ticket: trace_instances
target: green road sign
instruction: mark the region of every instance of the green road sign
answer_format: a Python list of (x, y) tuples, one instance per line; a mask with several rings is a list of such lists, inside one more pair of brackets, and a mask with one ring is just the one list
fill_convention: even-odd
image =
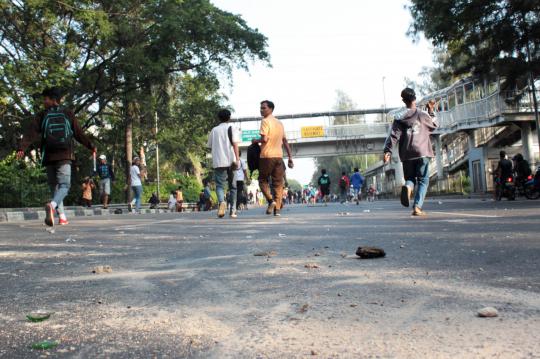
[(259, 139), (260, 137), (260, 131), (258, 130), (246, 130), (242, 131), (242, 142), (248, 142), (252, 140), (253, 139)]

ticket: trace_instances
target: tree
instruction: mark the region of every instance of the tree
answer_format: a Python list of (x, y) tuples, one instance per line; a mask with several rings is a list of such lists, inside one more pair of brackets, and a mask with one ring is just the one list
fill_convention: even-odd
[(302, 185), (297, 180), (293, 179), (287, 179), (288, 185), (289, 190), (296, 192), (302, 190)]
[(457, 76), (470, 74), (484, 78), (491, 78), (498, 75), (505, 79), (504, 85), (510, 88), (517, 86), (521, 87), (528, 82), (529, 70), (536, 79), (540, 72), (540, 0), (467, 0), (450, 1), (428, 0), (412, 0), (412, 4), (409, 8), (413, 18), (409, 32), (410, 36), (417, 36), (421, 31), (437, 47), (448, 54), (443, 63)]
[(202, 157), (201, 135), (212, 125), (213, 113), (223, 100), (219, 92), (218, 74), (230, 74), (233, 68), (247, 69), (250, 62), (257, 60), (268, 62), (267, 38), (255, 29), (250, 28), (241, 17), (218, 9), (208, 0), (154, 0), (135, 2), (128, 0), (102, 1), (74, 0), (35, 0), (26, 2), (14, 0), (0, 2), (0, 136), (2, 150), (13, 148), (16, 139), (40, 104), (34, 95), (52, 84), (66, 89), (66, 101), (86, 127), (93, 126), (92, 133), (98, 138), (99, 148), (115, 152), (124, 147), (123, 155), (115, 155), (118, 164), (122, 163), (126, 172), (130, 166), (133, 149), (155, 140), (153, 132), (157, 112), (161, 130), (158, 135), (165, 149), (170, 150), (171, 167), (180, 167), (189, 159), (192, 163), (192, 168), (199, 167), (198, 159)]

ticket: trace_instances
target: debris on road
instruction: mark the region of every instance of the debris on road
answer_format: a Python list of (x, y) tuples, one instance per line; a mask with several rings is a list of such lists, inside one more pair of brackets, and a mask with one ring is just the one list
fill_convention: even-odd
[(318, 269), (319, 267), (319, 265), (314, 263), (309, 263), (304, 266), (304, 267), (308, 269)]
[(76, 242), (76, 240), (69, 237), (64, 241), (68, 243), (72, 243)]
[(258, 256), (269, 257), (276, 256), (277, 254), (277, 252), (273, 250), (269, 251), (265, 251), (259, 252), (254, 253), (254, 256)]
[(480, 309), (477, 314), (480, 317), (498, 317), (498, 310), (492, 307), (485, 307), (481, 309)]
[(341, 255), (340, 256), (343, 258), (347, 258), (348, 254), (344, 252), (343, 252), (339, 254)]
[(49, 319), (52, 313), (42, 310), (38, 310), (36, 311), (29, 313), (31, 314), (26, 315), (27, 319), (32, 322), (41, 322), (46, 320)]
[(97, 266), (93, 268), (92, 273), (97, 274), (108, 273), (112, 273), (113, 271), (111, 266), (107, 265), (103, 266)]
[(277, 235), (282, 238), (287, 236), (285, 235), (287, 234), (280, 233)]
[(339, 212), (338, 211), (337, 216), (349, 216), (352, 214), (349, 212)]
[(358, 247), (357, 252), (356, 250), (356, 255), (363, 259), (370, 259), (374, 258), (385, 257), (386, 254), (384, 250), (379, 248), (373, 247)]
[(314, 356), (318, 355), (318, 353), (316, 351), (312, 350), (311, 351), (311, 355)]
[(363, 213), (370, 213), (370, 210), (368, 209), (364, 210), (363, 209)]
[(298, 309), (298, 313), (303, 313), (307, 312), (308, 308), (309, 308), (309, 304), (305, 304), (303, 305)]
[(38, 342), (31, 345), (31, 348), (37, 350), (45, 350), (52, 349), (58, 346), (59, 343), (55, 341), (45, 340), (44, 341)]

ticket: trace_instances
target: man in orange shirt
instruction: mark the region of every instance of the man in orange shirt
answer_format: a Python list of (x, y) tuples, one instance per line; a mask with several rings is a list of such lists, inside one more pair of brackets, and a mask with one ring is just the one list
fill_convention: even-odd
[[(273, 111), (275, 107), (273, 102), (266, 100), (261, 102), (260, 109), (260, 113), (263, 118), (260, 129), (261, 140), (261, 151), (259, 167), (259, 185), (263, 194), (269, 203), (266, 213), (270, 215), (272, 212), (276, 216), (280, 216), (280, 212), (283, 194), (285, 167), (283, 164), (283, 151), (282, 147), (285, 146), (289, 160), (288, 161), (288, 167), (293, 168), (294, 164), (292, 158), (290, 147), (286, 138), (283, 125), (278, 119), (273, 116)], [(272, 178), (272, 186), (274, 190), (274, 196), (272, 196), (269, 183), (269, 178)]]

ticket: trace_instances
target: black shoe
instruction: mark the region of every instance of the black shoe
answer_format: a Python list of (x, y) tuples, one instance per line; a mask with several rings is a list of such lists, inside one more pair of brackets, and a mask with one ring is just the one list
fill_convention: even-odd
[(400, 195), (401, 204), (405, 207), (409, 207), (410, 205), (411, 190), (408, 186), (404, 185), (403, 185), (401, 189), (401, 197)]

